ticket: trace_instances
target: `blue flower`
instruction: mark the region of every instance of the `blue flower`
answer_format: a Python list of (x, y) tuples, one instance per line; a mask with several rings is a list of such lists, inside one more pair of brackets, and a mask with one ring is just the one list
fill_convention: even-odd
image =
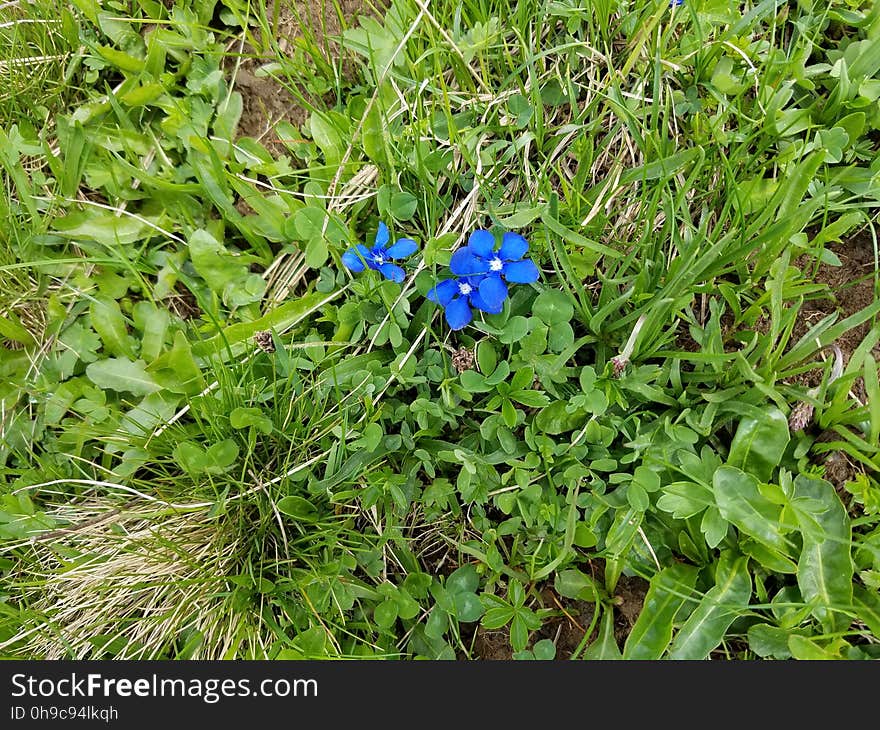
[(456, 276), (465, 276), (483, 274), (495, 279), (502, 278), (511, 283), (533, 283), (539, 278), (539, 270), (531, 259), (523, 258), (528, 251), (529, 245), (525, 238), (519, 234), (511, 232), (504, 233), (500, 247), (496, 252), (494, 235), (489, 230), (477, 230), (469, 236), (468, 244), (455, 252), (450, 261), (450, 269)]
[(671, 8), (675, 6), (680, 6), (684, 4), (684, 0), (670, 0), (669, 5), (670, 9)]
[(398, 283), (402, 282), (405, 276), (405, 272), (403, 268), (393, 263), (392, 260), (405, 258), (417, 251), (417, 245), (413, 240), (406, 238), (400, 239), (388, 247), (389, 237), (389, 232), (385, 223), (380, 221), (372, 249), (360, 243), (346, 251), (342, 256), (342, 263), (350, 270), (356, 273), (361, 272), (368, 268), (379, 271), (383, 277)]
[(508, 295), (507, 287), (498, 276), (475, 275), (477, 276), (463, 276), (442, 281), (427, 292), (427, 299), (443, 306), (447, 322), (452, 330), (460, 330), (472, 321), (472, 307), (490, 314), (499, 314), (502, 310), (504, 301)]

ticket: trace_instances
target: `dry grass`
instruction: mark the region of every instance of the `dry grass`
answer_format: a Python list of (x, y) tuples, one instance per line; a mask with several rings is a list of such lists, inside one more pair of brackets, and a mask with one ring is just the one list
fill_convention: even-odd
[(22, 556), (14, 573), (21, 591), (21, 605), (27, 605), (34, 618), (16, 637), (0, 645), (0, 650), (16, 644), (16, 653), (35, 659), (93, 658), (98, 644), (119, 645), (117, 658), (128, 659), (160, 656), (180, 648), (181, 639), (196, 637), (190, 658), (213, 659), (262, 651), (243, 638), (257, 635), (254, 619), (229, 609), (227, 576), (233, 573), (239, 547), (235, 538), (205, 509), (191, 512), (157, 511), (150, 503), (123, 504), (107, 499), (92, 500), (56, 506), (47, 514), (71, 526), (39, 537)]

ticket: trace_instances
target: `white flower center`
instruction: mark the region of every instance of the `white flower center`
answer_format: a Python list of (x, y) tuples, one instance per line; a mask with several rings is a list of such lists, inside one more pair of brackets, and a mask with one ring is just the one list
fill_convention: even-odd
[(460, 294), (465, 295), (469, 295), (473, 289), (471, 285), (465, 282), (460, 282), (458, 286), (459, 286), (459, 290)]
[(490, 260), (489, 264), (490, 270), (494, 272), (501, 271), (503, 268), (503, 263), (501, 259), (497, 257), (495, 257)]
[(385, 262), (385, 258), (382, 254), (378, 253), (374, 254), (373, 254), (372, 258), (375, 264), (381, 265)]

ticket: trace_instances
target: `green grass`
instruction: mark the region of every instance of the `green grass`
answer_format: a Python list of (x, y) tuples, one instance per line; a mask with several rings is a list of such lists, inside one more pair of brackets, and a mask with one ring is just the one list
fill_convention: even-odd
[[(879, 10), (869, 2), (731, 4), (696, 0), (670, 10), (666, 2), (397, 2), (347, 19), (329, 2), (294, 40), (281, 33), (304, 18), (285, 5), (144, 2), (122, 13), (82, 1), (51, 24), (45, 6), (23, 5), (2, 38), (5, 70), (38, 52), (66, 59), (16, 80), (17, 93), (2, 102), (0, 211), (9, 224), (0, 235), (0, 652), (9, 657), (144, 658), (481, 658), (484, 632), (501, 632), (515, 658), (876, 659), (880, 629), (878, 321)], [(503, 310), (453, 332), (426, 293), (446, 272), (451, 254), (477, 228), (522, 232), (542, 273), (538, 283), (512, 286)], [(379, 221), (420, 243), (401, 284), (346, 270), (339, 257), (353, 244), (372, 241)], [(240, 135), (240, 117), (253, 111), (234, 84), (244, 70), (282, 88), (298, 111), (258, 140)], [(869, 302), (856, 308), (817, 275), (854, 239), (869, 251), (856, 285)], [(837, 363), (834, 349), (855, 331), (866, 333)], [(788, 423), (801, 402), (814, 408), (803, 429)], [(829, 456), (848, 467), (843, 478), (830, 475)]]

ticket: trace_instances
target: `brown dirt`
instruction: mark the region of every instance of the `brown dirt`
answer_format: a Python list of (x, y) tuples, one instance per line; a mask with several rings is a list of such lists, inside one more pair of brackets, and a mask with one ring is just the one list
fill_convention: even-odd
[(201, 309), (196, 298), (192, 293), (182, 282), (178, 282), (173, 293), (168, 298), (166, 303), (169, 309), (177, 316), (184, 320), (188, 320), (198, 318), (201, 314)]
[[(235, 74), (235, 88), (243, 96), (243, 110), (237, 133), (260, 140), (273, 154), (282, 154), (286, 149), (272, 130), (279, 121), (288, 121), (298, 129), (309, 115), (295, 95), (271, 78), (257, 76), (257, 70), (275, 59), (272, 55), (259, 55), (252, 47), (245, 45), (243, 57)], [(318, 49), (330, 63), (338, 63), (341, 50), (336, 39), (345, 27), (355, 27), (359, 16), (376, 14), (376, 7), (384, 7), (384, 0), (338, 0), (335, 4), (326, 0), (281, 0), (271, 10), (276, 21), (278, 47), (285, 53), (292, 53), (305, 38), (313, 38)], [(298, 90), (303, 97), (314, 103), (333, 104), (332, 93), (325, 99), (316, 99), (301, 85)], [(351, 76), (351, 65), (343, 60), (342, 67), (343, 77)], [(336, 4), (346, 21), (344, 26), (337, 11)], [(230, 58), (230, 66), (236, 62)]]
[[(551, 639), (556, 646), (556, 660), (568, 660), (581, 644), (586, 630), (594, 619), (595, 603), (567, 599), (559, 596), (548, 583), (540, 592), (543, 607), (558, 609), (560, 614), (545, 621), (544, 625), (532, 635), (529, 648), (542, 639)], [(642, 609), (649, 582), (637, 577), (620, 576), (612, 602), (614, 613), (615, 639), (621, 649)], [(511, 660), (513, 654), (507, 628), (489, 631), (477, 626), (472, 657), (483, 660)], [(594, 641), (598, 634), (598, 629), (594, 629), (590, 641)], [(602, 581), (600, 568), (595, 576), (596, 580)]]
[[(831, 297), (805, 301), (800, 310), (791, 338), (792, 345), (807, 333), (811, 327), (828, 314), (839, 312), (839, 321), (871, 305), (876, 297), (873, 274), (875, 266), (873, 244), (869, 235), (861, 234), (842, 242), (828, 247), (841, 261), (841, 267), (820, 264), (812, 277), (813, 258), (805, 256), (800, 257), (793, 262), (794, 266), (800, 269), (810, 278), (829, 287)], [(835, 342), (844, 355), (844, 364), (848, 363), (851, 354), (861, 343), (870, 330), (871, 324), (870, 320), (844, 334)], [(817, 385), (821, 377), (821, 371), (815, 370), (804, 374), (802, 384), (811, 387)], [(864, 386), (860, 382), (856, 388), (856, 394), (864, 397)], [(875, 357), (880, 355), (880, 349), (874, 348)]]

